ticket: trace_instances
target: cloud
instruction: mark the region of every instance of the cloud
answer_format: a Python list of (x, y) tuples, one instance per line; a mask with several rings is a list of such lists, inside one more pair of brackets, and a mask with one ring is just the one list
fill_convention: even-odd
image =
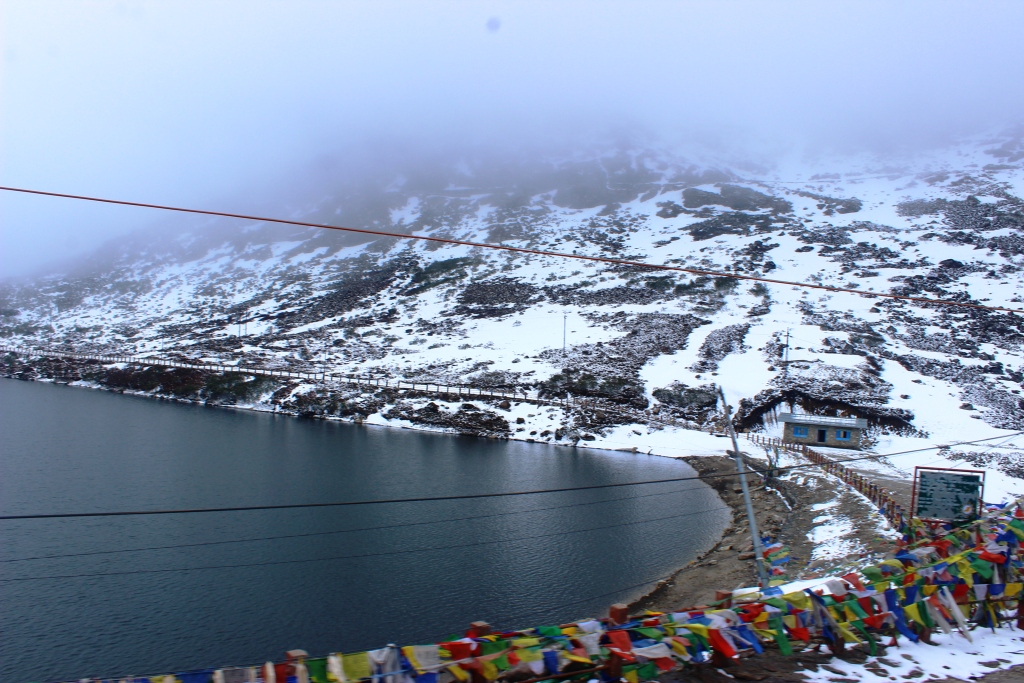
[[(932, 144), (1022, 119), (1024, 92), (1017, 86), (1024, 61), (1024, 44), (1015, 33), (1024, 22), (1024, 4), (1012, 2), (546, 2), (261, 2), (257, 0), (206, 2), (8, 0), (3, 6), (0, 118), (1, 184), (238, 210), (306, 171), (317, 158), (338, 158), (354, 147), (427, 150), (462, 144), (537, 148), (619, 131), (654, 136), (666, 145), (703, 145), (760, 155), (802, 144), (856, 150)], [(0, 274), (23, 274), (47, 262), (78, 255), (100, 241), (153, 219), (138, 211), (79, 206), (53, 200), (0, 197), (3, 237)]]

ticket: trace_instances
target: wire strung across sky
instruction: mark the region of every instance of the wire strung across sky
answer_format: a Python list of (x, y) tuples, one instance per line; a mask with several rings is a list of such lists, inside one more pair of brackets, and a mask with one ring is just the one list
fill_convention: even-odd
[(4, 559), (0, 563), (5, 563), (74, 557), (80, 557), (135, 552), (244, 543), (331, 535), (340, 534), (394, 529), (408, 527), (441, 524), (462, 521), (473, 521), (481, 519), (548, 511), (587, 506), (683, 493), (697, 489), (697, 487), (687, 487), (663, 492), (651, 493), (555, 506), (451, 518), (347, 529), (225, 540), (110, 550)]
[(84, 578), (144, 574), (156, 574), (214, 569), (226, 569), (280, 565), (300, 564), (314, 562), (347, 560), (411, 554), (443, 550), (449, 550), (562, 536), (663, 521), (706, 514), (721, 510), (732, 510), (729, 506), (723, 505), (692, 512), (683, 513), (650, 519), (630, 521), (595, 527), (512, 538), (500, 538), (491, 540), (414, 549), (403, 549), (382, 552), (314, 558), (310, 558), (189, 567), (134, 570), (115, 572), (104, 572), (67, 575), (58, 575), (0, 578), (0, 582), (17, 582), (56, 579)]
[[(735, 477), (740, 473), (720, 473), (642, 481), (624, 482), (521, 491), (450, 495), (445, 496), (346, 501), (209, 508), (91, 512), (79, 513), (49, 513), (10, 515), (0, 515), (0, 520), (55, 519), (66, 518), (107, 517), (231, 512), (353, 506), (462, 500), (496, 498), (590, 490), (690, 481), (699, 481)], [(839, 464), (878, 459), (1006, 439), (1024, 434), (1022, 430), (1011, 434), (968, 441), (937, 445), (884, 454), (874, 454), (832, 461)], [(780, 472), (825, 466), (817, 463), (806, 463), (784, 467), (774, 468), (774, 472)]]
[(300, 226), (408, 240), (419, 240), (454, 245), (492, 249), (524, 254), (572, 259), (616, 265), (666, 271), (682, 272), (694, 275), (720, 277), (821, 290), (831, 292), (848, 293), (871, 298), (883, 298), (972, 309), (1024, 314), (1024, 309), (1018, 309), (942, 299), (866, 291), (857, 289), (774, 279), (756, 276), (659, 264), (653, 264), (637, 261), (551, 251), (422, 235), (347, 227), (293, 220), (129, 201), (4, 186), (0, 186), (0, 190), (19, 193), (185, 213)]

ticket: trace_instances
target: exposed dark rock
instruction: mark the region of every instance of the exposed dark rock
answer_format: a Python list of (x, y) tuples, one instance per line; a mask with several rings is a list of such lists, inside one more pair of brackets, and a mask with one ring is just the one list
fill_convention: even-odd
[(523, 310), (533, 302), (538, 289), (534, 285), (518, 279), (506, 277), (499, 277), (488, 280), (471, 283), (464, 288), (458, 299), (460, 305), (448, 314), (451, 315), (464, 315), (475, 318), (500, 317)]
[(841, 214), (855, 213), (861, 210), (862, 206), (861, 200), (854, 198), (836, 198), (799, 190), (798, 195), (818, 200), (817, 208), (823, 211), (823, 215), (830, 216), (836, 213)]
[(421, 408), (417, 409), (405, 401), (399, 401), (383, 415), (389, 419), (400, 419), (436, 427), (451, 429), (463, 434), (472, 435), (507, 437), (511, 434), (511, 429), (504, 417), (492, 412), (478, 409), (470, 404), (465, 404), (454, 412), (444, 409), (436, 403), (432, 402)]
[(690, 368), (695, 372), (712, 372), (718, 369), (718, 363), (731, 353), (739, 353), (746, 349), (743, 343), (745, 337), (750, 328), (750, 324), (735, 324), (712, 331), (706, 338), (698, 352), (700, 360)]

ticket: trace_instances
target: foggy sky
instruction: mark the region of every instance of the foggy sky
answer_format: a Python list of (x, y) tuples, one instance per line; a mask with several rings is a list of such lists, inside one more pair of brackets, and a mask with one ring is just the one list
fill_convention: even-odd
[[(374, 149), (413, 155), (454, 146), (479, 145), (511, 153), (524, 146), (569, 145), (587, 135), (636, 132), (667, 146), (699, 145), (763, 157), (802, 145), (856, 151), (932, 145), (1024, 120), (1023, 2), (618, 2), (469, 2), (185, 1), (2, 0), (0, 19), (0, 184), (224, 210), (246, 210), (267, 197), (307, 175), (327, 158), (364, 162)], [(0, 200), (0, 276), (21, 275), (88, 252), (105, 239), (165, 218), (147, 211), (5, 195)]]

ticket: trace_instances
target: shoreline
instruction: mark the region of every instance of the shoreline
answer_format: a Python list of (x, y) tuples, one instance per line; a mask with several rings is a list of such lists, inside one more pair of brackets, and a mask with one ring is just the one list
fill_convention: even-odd
[[(720, 501), (731, 509), (732, 521), (717, 536), (711, 547), (671, 573), (670, 578), (658, 581), (644, 593), (628, 603), (631, 610), (702, 605), (713, 600), (715, 590), (730, 590), (735, 587), (727, 584), (743, 576), (747, 579), (739, 584), (757, 583), (752, 561), (738, 559), (744, 552), (723, 555), (723, 551), (734, 550), (734, 544), (753, 547), (748, 536), (742, 541), (745, 515), (742, 498), (733, 491), (734, 486), (726, 476), (710, 484)], [(381, 416), (379, 420), (327, 415), (305, 415), (293, 410), (279, 409), (276, 404), (261, 403), (221, 403), (124, 388), (112, 388), (97, 382), (85, 380), (68, 381), (50, 377), (23, 378), (5, 374), (4, 379), (46, 383), (212, 408), (223, 408), (302, 419), (313, 419), (387, 429), (403, 429), (446, 436), (472, 436), (478, 439), (516, 441), (538, 445), (652, 456), (683, 461), (699, 475), (735, 473), (735, 461), (724, 455), (700, 455), (678, 456), (655, 453), (653, 447), (610, 448), (591, 445), (587, 442), (565, 443), (518, 438), (514, 434), (502, 437), (485, 434), (474, 434), (448, 427), (415, 424), (404, 420), (395, 425)], [(755, 496), (755, 509), (759, 518), (777, 511), (778, 505), (767, 504), (763, 496)], [(765, 491), (754, 474), (750, 481), (753, 491)], [(687, 589), (684, 584), (699, 584), (701, 588), (694, 590)], [(777, 492), (771, 492), (767, 497), (781, 499)]]

